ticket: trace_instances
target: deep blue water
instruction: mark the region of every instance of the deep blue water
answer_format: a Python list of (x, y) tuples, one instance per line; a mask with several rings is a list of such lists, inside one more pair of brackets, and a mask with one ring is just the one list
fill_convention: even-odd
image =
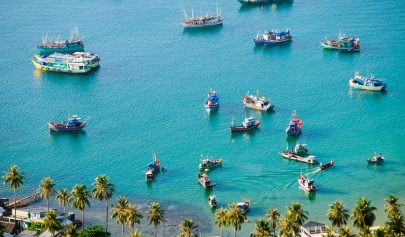
[[(330, 203), (340, 199), (351, 211), (359, 197), (366, 196), (377, 209), (377, 226), (387, 221), (383, 212), (384, 198), (395, 193), (404, 204), (405, 193), (403, 153), (405, 112), (405, 85), (403, 81), (405, 57), (405, 1), (288, 1), (260, 6), (243, 6), (237, 1), (108, 1), (86, 2), (74, 0), (67, 5), (56, 1), (28, 2), (0, 2), (1, 39), (0, 75), (0, 167), (3, 171), (15, 163), (28, 174), (25, 183), (18, 191), (18, 197), (33, 192), (43, 177), (51, 176), (60, 188), (82, 183), (90, 186), (97, 174), (107, 174), (118, 189), (115, 196), (122, 195), (145, 210), (151, 202), (159, 202), (166, 211), (167, 223), (159, 228), (158, 236), (170, 236), (179, 234), (177, 226), (184, 218), (191, 217), (201, 228), (203, 236), (220, 235), (213, 222), (214, 213), (205, 202), (209, 194), (216, 194), (220, 207), (250, 197), (252, 209), (238, 236), (247, 236), (254, 227), (255, 221), (263, 217), (267, 209), (275, 207), (283, 214), (292, 201), (304, 204), (310, 219), (329, 224), (325, 216)], [(84, 38), (85, 49), (100, 55), (101, 67), (85, 75), (60, 74), (36, 70), (30, 61), (43, 35), (67, 37), (76, 25)], [(282, 159), (277, 152), (295, 144), (296, 139), (287, 137), (284, 131), (294, 109), (303, 121), (303, 131), (298, 140), (307, 144), (321, 162), (336, 161), (335, 167), (321, 172), (315, 172), (315, 167)], [(197, 15), (215, 11), (218, 3), (225, 21), (222, 26), (193, 30), (184, 29), (179, 23), (184, 18), (182, 8)], [(201, 154), (224, 158), (223, 167), (209, 172), (212, 181), (217, 183), (212, 192), (204, 191), (196, 179)], [(385, 78), (388, 85), (386, 92), (357, 91), (349, 89), (348, 80), (357, 70), (363, 75), (372, 74)], [(340, 32), (360, 39), (361, 53), (342, 53), (322, 50), (320, 43), (325, 37), (336, 38)], [(255, 46), (252, 40), (258, 30), (290, 28), (294, 41), (272, 47)], [(88, 125), (82, 133), (50, 133), (45, 122), (65, 120), (70, 112), (88, 120)], [(258, 89), (276, 105), (273, 113), (265, 113), (244, 108), (240, 98), (249, 90), (252, 94)], [(245, 116), (253, 116), (262, 123), (256, 132), (230, 136), (229, 127), (232, 115), (239, 124)], [(156, 183), (149, 185), (145, 182), (144, 172), (154, 151), (167, 171), (158, 174)], [(298, 188), (297, 179), (300, 172), (309, 173), (320, 189), (312, 199)], [(86, 222), (104, 224), (104, 204), (92, 199), (91, 206), (86, 212)], [(211, 87), (220, 95), (220, 107), (217, 113), (207, 114), (202, 106)], [(386, 164), (378, 166), (368, 165), (364, 159), (372, 157), (374, 152), (385, 152)], [(148, 237), (153, 232), (145, 218), (138, 228)], [(0, 196), (12, 197), (12, 192), (5, 186), (0, 186)], [(120, 233), (119, 225), (110, 224), (114, 236)], [(230, 227), (225, 234), (233, 235)]]

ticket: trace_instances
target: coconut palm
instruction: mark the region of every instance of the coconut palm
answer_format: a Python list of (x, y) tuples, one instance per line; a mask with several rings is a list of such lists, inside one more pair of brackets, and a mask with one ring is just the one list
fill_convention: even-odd
[(281, 229), (279, 235), (285, 237), (290, 237), (297, 236), (299, 232), (299, 228), (300, 226), (293, 217), (286, 214), (285, 218), (280, 218), (278, 224)]
[(277, 209), (278, 208), (271, 208), (273, 209), (268, 209), (267, 214), (265, 215), (268, 219), (268, 221), (272, 230), (274, 237), (276, 234), (277, 224), (280, 217), (280, 215)]
[(389, 218), (392, 214), (397, 213), (401, 214), (401, 206), (403, 206), (403, 204), (398, 203), (398, 197), (391, 194), (389, 197), (390, 198), (385, 199), (387, 203), (383, 206), (385, 207), (384, 212), (388, 212), (388, 216)]
[(160, 222), (164, 222), (165, 220), (164, 216), (165, 212), (162, 208), (158, 203), (152, 203), (149, 207), (148, 205), (149, 210), (145, 213), (149, 214), (148, 220), (151, 225), (152, 223), (155, 227), (155, 232), (154, 236), (156, 237), (158, 224), (159, 226), (160, 224)]
[(26, 173), (21, 171), (20, 170), (17, 166), (18, 165), (13, 165), (15, 166), (10, 166), (8, 170), (2, 178), (4, 179), (3, 185), (5, 185), (8, 183), (10, 183), (10, 190), (14, 190), (14, 215), (15, 225), (17, 224), (16, 213), (17, 208), (16, 204), (16, 190), (22, 185), (23, 185)]
[(95, 181), (93, 184), (94, 188), (93, 188), (92, 192), (95, 198), (101, 201), (106, 201), (106, 220), (105, 237), (107, 237), (108, 221), (108, 201), (112, 198), (113, 194), (116, 190), (115, 189), (114, 184), (110, 183), (110, 179), (105, 175), (98, 175), (100, 176), (96, 177)]
[(55, 232), (62, 230), (62, 225), (57, 219), (57, 213), (54, 211), (50, 211), (52, 212), (47, 212), (44, 219), (42, 224), (41, 225), (41, 229), (43, 230), (47, 230), (51, 233), (52, 237), (54, 236)]
[(404, 217), (399, 213), (394, 213), (390, 215), (389, 219), (390, 221), (386, 223), (387, 229), (388, 231), (392, 233), (391, 235), (389, 236), (394, 236), (392, 234), (396, 234), (398, 235), (396, 236), (401, 236), (405, 235)]
[(345, 226), (339, 230), (338, 235), (340, 237), (354, 237), (357, 235), (353, 234), (353, 233), (348, 226)]
[(332, 223), (332, 227), (336, 226), (339, 228), (344, 225), (347, 225), (347, 220), (350, 218), (349, 211), (343, 207), (346, 207), (339, 201), (335, 201), (335, 202), (329, 205), (329, 209), (326, 216), (328, 217), (329, 221), (333, 222)]
[(265, 220), (261, 219), (260, 218), (257, 222), (256, 220), (255, 228), (253, 232), (254, 236), (257, 237), (270, 237), (271, 235), (271, 228), (269, 222)]
[(223, 227), (228, 227), (230, 223), (229, 224), (229, 220), (227, 216), (227, 210), (221, 207), (221, 208), (217, 210), (215, 214), (214, 221), (218, 228), (221, 228), (221, 232), (220, 237), (222, 237), (223, 233)]
[(195, 225), (192, 219), (187, 218), (177, 227), (183, 232), (179, 234), (178, 237), (198, 237), (198, 235), (192, 232), (194, 232), (198, 230), (198, 225)]
[(86, 185), (82, 185), (76, 184), (71, 192), (71, 195), (68, 200), (69, 202), (73, 200), (72, 204), (72, 208), (79, 209), (82, 213), (82, 230), (83, 230), (85, 225), (84, 218), (84, 211), (87, 203), (88, 208), (89, 206), (90, 208), (90, 204), (89, 200), (91, 197), (90, 191), (87, 190), (87, 186)]
[(298, 202), (292, 202), (291, 205), (291, 207), (286, 207), (287, 209), (287, 215), (292, 218), (292, 220), (301, 226), (308, 218), (306, 215), (309, 213), (303, 209), (302, 206), (303, 205)]
[(129, 204), (128, 200), (125, 199), (127, 198), (120, 196), (118, 196), (116, 205), (112, 205), (112, 209), (113, 213), (111, 217), (112, 218), (117, 218), (116, 223), (121, 225), (122, 229), (122, 236), (124, 236), (124, 226), (126, 223), (127, 213), (127, 209)]
[(138, 230), (133, 231), (135, 232), (130, 232), (128, 236), (129, 237), (142, 237), (141, 234), (142, 233)]
[(236, 237), (236, 231), (241, 229), (241, 225), (247, 220), (245, 211), (243, 212), (237, 208), (237, 204), (234, 203), (229, 205), (228, 204), (229, 210), (227, 213), (227, 217), (231, 226), (234, 231), (234, 236)]
[(353, 220), (353, 226), (357, 227), (360, 231), (364, 234), (368, 233), (368, 230), (370, 226), (372, 226), (376, 218), (373, 212), (374, 210), (375, 212), (376, 208), (371, 206), (370, 205), (370, 201), (367, 201), (366, 197), (361, 197), (356, 203), (356, 205), (353, 210), (353, 215), (352, 213), (351, 217)]
[(49, 213), (49, 199), (55, 195), (56, 193), (54, 186), (56, 186), (56, 185), (50, 177), (45, 177), (41, 182), (39, 186), (40, 196), (43, 198), (47, 199), (47, 203), (48, 211)]
[(64, 233), (65, 231), (64, 236), (67, 237), (77, 237), (76, 228), (78, 227), (74, 224), (70, 224), (68, 225), (67, 225), (65, 230)]
[(127, 213), (126, 219), (126, 223), (133, 229), (133, 232), (135, 232), (134, 226), (135, 228), (135, 223), (140, 224), (140, 222), (143, 217), (142, 213), (141, 213), (139, 208), (135, 205), (129, 204), (126, 211)]
[(58, 203), (58, 205), (62, 205), (64, 208), (64, 230), (66, 230), (66, 209), (68, 202), (69, 204), (69, 199), (70, 195), (67, 190), (67, 188), (63, 188), (61, 189), (60, 189), (56, 196), (56, 199)]

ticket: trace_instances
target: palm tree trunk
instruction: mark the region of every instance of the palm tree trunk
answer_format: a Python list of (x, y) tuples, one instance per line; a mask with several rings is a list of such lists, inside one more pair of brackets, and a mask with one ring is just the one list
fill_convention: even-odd
[(84, 209), (82, 212), (82, 231), (84, 228), (84, 223), (85, 225), (84, 220)]
[(106, 224), (105, 233), (105, 237), (107, 237), (108, 222), (108, 200), (106, 200)]

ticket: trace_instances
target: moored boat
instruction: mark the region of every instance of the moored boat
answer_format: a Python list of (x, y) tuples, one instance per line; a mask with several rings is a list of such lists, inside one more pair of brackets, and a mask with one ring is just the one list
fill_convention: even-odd
[(198, 176), (198, 180), (200, 183), (205, 189), (210, 188), (211, 188), (217, 184), (211, 182), (210, 178), (207, 174), (203, 173), (199, 173)]
[(48, 122), (48, 126), (51, 131), (65, 132), (72, 131), (79, 131), (83, 129), (86, 125), (86, 122), (81, 122), (81, 118), (77, 115), (71, 115), (73, 116), (69, 117), (67, 121), (64, 121), (60, 124), (52, 122)]
[(149, 163), (148, 167), (145, 172), (146, 180), (146, 181), (150, 182), (153, 181), (154, 173), (158, 172), (160, 169), (160, 161), (156, 158), (156, 154), (154, 153), (153, 161), (150, 163)]
[(237, 203), (237, 210), (238, 210), (243, 213), (245, 214), (250, 211), (250, 207), (251, 203), (250, 204), (250, 199), (243, 199), (243, 202), (241, 202)]
[(381, 152), (379, 155), (374, 154), (373, 158), (369, 159), (367, 159), (365, 160), (369, 163), (375, 163), (379, 164), (383, 162), (384, 162), (385, 158)]
[(301, 133), (302, 122), (300, 118), (296, 115), (296, 112), (295, 109), (292, 115), (292, 119), (290, 121), (289, 125), (286, 129), (286, 133), (289, 135), (293, 136), (298, 135)]
[(260, 31), (258, 31), (258, 33), (255, 38), (252, 38), (256, 45), (257, 44), (272, 45), (284, 42), (289, 41), (292, 39), (289, 29), (278, 31), (280, 30), (265, 30), (261, 37), (260, 36)]
[(311, 192), (315, 192), (317, 189), (314, 184), (315, 181), (312, 179), (306, 179), (301, 173), (300, 176), (298, 178), (298, 182), (300, 186), (300, 187), (306, 191)]
[(90, 68), (86, 61), (82, 58), (76, 57), (78, 58), (68, 59), (68, 56), (64, 59), (57, 57), (49, 58), (48, 56), (44, 56), (34, 55), (36, 59), (31, 59), (32, 62), (37, 69), (45, 71), (49, 71), (69, 73), (86, 73), (91, 70), (90, 69)]
[(203, 159), (201, 163), (199, 165), (199, 169), (209, 169), (214, 168), (222, 164), (222, 158), (220, 158), (213, 160), (210, 158), (205, 158), (207, 159)]
[(334, 161), (332, 159), (331, 161), (325, 164), (321, 164), (323, 163), (321, 161), (319, 168), (318, 166), (318, 170), (323, 170), (333, 166), (334, 165)]
[(252, 95), (247, 92), (245, 96), (242, 96), (242, 101), (245, 106), (249, 108), (266, 111), (274, 108), (274, 104), (270, 104), (270, 99), (263, 96), (264, 97), (259, 98), (259, 92), (257, 89), (257, 96)]
[(211, 26), (222, 24), (223, 20), (221, 18), (221, 14), (218, 10), (218, 6), (216, 14), (213, 15), (209, 15), (208, 11), (207, 14), (205, 16), (199, 17), (194, 18), (194, 13), (192, 10), (192, 16), (190, 19), (187, 15), (184, 9), (183, 8), (184, 15), (186, 20), (181, 22), (180, 22), (184, 27), (189, 28), (195, 28)]
[(216, 197), (215, 195), (210, 195), (208, 198), (208, 204), (213, 208), (217, 208), (217, 204)]
[(351, 88), (367, 90), (378, 91), (384, 90), (386, 87), (386, 83), (381, 82), (384, 80), (381, 78), (375, 78), (372, 74), (370, 78), (362, 76), (361, 77), (357, 71), (356, 72), (353, 78), (349, 78), (349, 84)]
[(339, 35), (338, 40), (330, 40), (326, 38), (324, 42), (321, 42), (323, 49), (332, 49), (341, 51), (346, 52), (356, 52), (360, 51), (360, 47), (359, 42), (360, 44), (360, 39), (356, 39), (353, 37), (349, 37), (345, 35)]
[(205, 109), (209, 112), (215, 110), (219, 107), (219, 97), (215, 91), (210, 90), (209, 94), (208, 92), (208, 97), (204, 105)]
[(242, 123), (242, 125), (238, 126), (233, 126), (233, 122), (234, 118), (232, 120), (232, 124), (230, 127), (230, 129), (231, 133), (238, 132), (242, 132), (251, 130), (257, 128), (260, 124), (260, 122), (255, 120), (253, 117), (248, 117), (250, 118), (245, 118), (245, 119)]
[(58, 37), (55, 41), (52, 41), (52, 37), (49, 41), (47, 34), (46, 36), (42, 38), (42, 45), (37, 45), (37, 47), (41, 53), (45, 53), (64, 52), (72, 52), (83, 51), (84, 49), (84, 45), (82, 41), (82, 37), (80, 36), (76, 27), (71, 33), (71, 35), (70, 40), (62, 40)]

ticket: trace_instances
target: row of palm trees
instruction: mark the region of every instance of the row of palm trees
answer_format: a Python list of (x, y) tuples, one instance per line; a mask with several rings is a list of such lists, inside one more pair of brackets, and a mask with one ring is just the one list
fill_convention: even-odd
[[(82, 211), (82, 229), (84, 229), (84, 211), (86, 207), (90, 207), (90, 200), (92, 196), (100, 201), (105, 201), (106, 207), (105, 237), (107, 237), (109, 202), (116, 191), (115, 186), (106, 175), (99, 175), (93, 183), (93, 188), (91, 192), (86, 185), (76, 184), (70, 192), (65, 188), (56, 191), (54, 181), (49, 177), (44, 178), (39, 185), (40, 195), (47, 200), (48, 212), (45, 217), (43, 228), (47, 229), (52, 233), (63, 228), (55, 223), (57, 215), (54, 211), (49, 212), (49, 200), (55, 195), (58, 205), (64, 206), (64, 220), (66, 224), (66, 206), (72, 202), (72, 208)], [(308, 219), (308, 212), (303, 209), (302, 204), (293, 202), (282, 218), (276, 208), (268, 209), (264, 219), (257, 220), (252, 235), (258, 237), (277, 236), (277, 229), (282, 237), (297, 236), (301, 225)], [(351, 216), (341, 201), (336, 201), (330, 205), (326, 215), (334, 227), (338, 227), (340, 236), (353, 236), (353, 233), (347, 225), (349, 218), (353, 220), (353, 226), (359, 229), (361, 236), (367, 236), (369, 231), (376, 218), (374, 212), (376, 208), (370, 205), (370, 201), (363, 197), (358, 200)], [(122, 226), (122, 236), (124, 236), (124, 227), (129, 226), (132, 230), (131, 236), (140, 236), (139, 230), (135, 230), (135, 224), (140, 224), (143, 215), (140, 210), (135, 204), (131, 204), (125, 197), (119, 196), (116, 205), (111, 205), (112, 211), (111, 218), (116, 218), (116, 222)], [(402, 204), (398, 203), (398, 197), (391, 195), (386, 200), (384, 212), (386, 212), (389, 220), (381, 231), (376, 231), (390, 237), (394, 233), (398, 236), (405, 236), (405, 224), (401, 209)], [(232, 227), (235, 237), (237, 232), (247, 220), (245, 212), (239, 210), (236, 204), (230, 204), (227, 209), (221, 208), (216, 211), (214, 221), (223, 236), (223, 227)], [(14, 190), (14, 202), (16, 205), (16, 191), (24, 182), (26, 173), (22, 171), (15, 165), (10, 167), (3, 177), (3, 185), (10, 184), (10, 190)], [(165, 210), (157, 203), (152, 203), (146, 212), (149, 224), (155, 227), (155, 237), (159, 225), (164, 221)], [(189, 237), (197, 235), (198, 226), (191, 219), (187, 218), (178, 226), (182, 232), (179, 236)], [(65, 233), (72, 232), (63, 227)], [(333, 237), (333, 229), (328, 231)], [(15, 205), (14, 217), (16, 217), (16, 207)]]

